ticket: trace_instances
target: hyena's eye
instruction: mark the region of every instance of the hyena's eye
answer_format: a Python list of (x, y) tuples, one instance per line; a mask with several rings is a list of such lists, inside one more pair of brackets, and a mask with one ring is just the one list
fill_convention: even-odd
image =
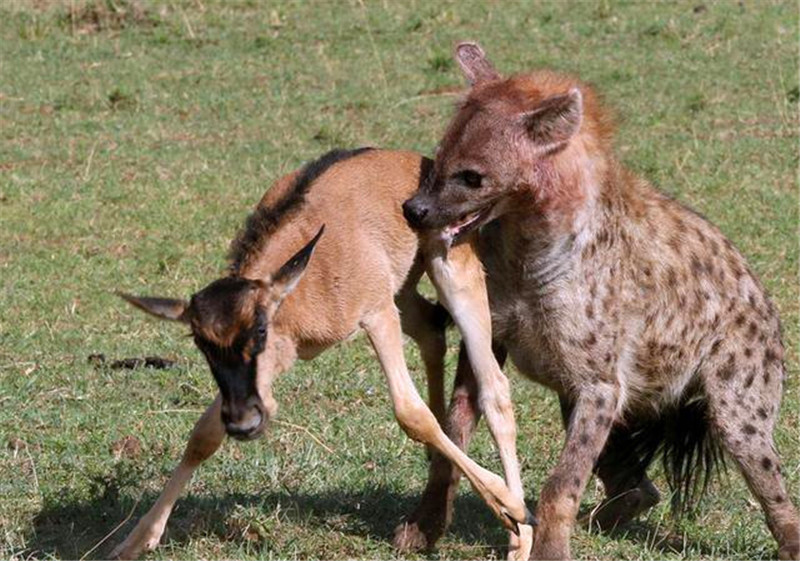
[(482, 187), (482, 175), (477, 172), (473, 170), (462, 170), (453, 176), (467, 187), (475, 189)]

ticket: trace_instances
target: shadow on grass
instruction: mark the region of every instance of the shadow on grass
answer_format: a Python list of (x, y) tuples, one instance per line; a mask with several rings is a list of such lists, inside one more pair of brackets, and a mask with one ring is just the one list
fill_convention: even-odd
[[(720, 555), (719, 547), (709, 542), (676, 531), (672, 524), (655, 524), (646, 520), (639, 519), (603, 532), (597, 528), (589, 529), (588, 516), (596, 505), (582, 509), (578, 517), (580, 526), (585, 530), (594, 533), (602, 533), (615, 540), (626, 540), (634, 542), (642, 546), (652, 553), (655, 558), (659, 558), (668, 554), (691, 558), (700, 555), (712, 557), (716, 557)], [(737, 557), (752, 559), (762, 559), (763, 551), (756, 549), (751, 552), (739, 551)]]
[[(202, 535), (214, 535), (223, 541), (240, 541), (255, 540), (264, 546), (273, 543), (277, 547), (288, 538), (286, 524), (296, 524), (311, 531), (329, 531), (390, 543), (395, 526), (415, 508), (419, 495), (401, 494), (385, 487), (361, 491), (336, 491), (317, 493), (266, 492), (258, 493), (231, 493), (220, 497), (189, 495), (180, 499), (167, 526), (166, 538), (173, 546), (181, 546)], [(137, 488), (145, 478), (141, 472), (122, 468), (112, 475), (98, 480), (89, 500), (56, 495), (48, 500), (34, 520), (34, 532), (28, 542), (32, 557), (81, 558), (130, 513), (135, 501), (128, 490)], [(475, 494), (457, 497), (454, 521), (448, 533), (450, 539), (465, 545), (480, 548), (482, 557), (504, 558), (505, 533), (487, 508)], [(609, 533), (615, 539), (625, 539), (643, 544), (655, 554), (716, 554), (713, 545), (670, 532), (669, 528), (636, 521)], [(143, 495), (130, 520), (104, 543), (88, 555), (87, 559), (106, 559), (114, 546), (121, 541), (156, 500), (157, 494), (149, 491)], [(264, 528), (264, 520), (273, 520), (274, 512), (280, 512), (280, 522), (273, 528)], [(342, 552), (345, 557), (352, 557), (357, 551)]]
[[(169, 521), (164, 540), (175, 546), (181, 546), (202, 535), (214, 535), (223, 541), (259, 540), (265, 547), (272, 542), (277, 547), (286, 540), (287, 524), (296, 524), (311, 531), (335, 529), (338, 533), (391, 543), (394, 529), (415, 507), (420, 496), (398, 493), (385, 487), (360, 492), (336, 491), (310, 494), (285, 492), (231, 493), (220, 497), (188, 495), (180, 499)], [(129, 514), (135, 503), (130, 491), (143, 481), (126, 473), (118, 473), (99, 482), (90, 499), (72, 499), (67, 496), (56, 496), (46, 500), (43, 508), (34, 519), (33, 534), (28, 541), (30, 555), (36, 558), (55, 557), (65, 559), (79, 559), (108, 534)], [(506, 541), (505, 533), (479, 498), (471, 495), (457, 498), (455, 521), (449, 535), (460, 543), (480, 547), (483, 556), (504, 557), (504, 550), (499, 546)], [(152, 491), (143, 495), (130, 520), (105, 542), (89, 554), (85, 559), (105, 559), (155, 501), (158, 495)], [(274, 512), (280, 512), (280, 521), (275, 528), (263, 528), (262, 522), (271, 520)], [(358, 552), (343, 552), (344, 557), (351, 557)]]

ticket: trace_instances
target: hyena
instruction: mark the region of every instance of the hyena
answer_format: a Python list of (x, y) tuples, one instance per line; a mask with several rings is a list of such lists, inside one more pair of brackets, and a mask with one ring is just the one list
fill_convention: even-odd
[[(612, 126), (593, 89), (573, 78), (546, 70), (502, 79), (476, 43), (463, 43), (456, 48), (456, 59), (472, 86), (441, 140), (431, 177), (404, 206), (405, 216), (415, 228), (434, 232), (449, 243), (479, 230), (478, 252), (486, 271), (496, 350), (501, 361), (507, 353), (522, 374), (559, 393), (567, 436), (557, 464), (538, 497), (534, 558), (569, 558), (569, 539), (584, 488), (594, 470), (607, 493), (597, 519), (603, 527), (627, 522), (660, 498), (645, 472), (653, 459), (661, 453), (676, 503), (686, 503), (724, 451), (736, 463), (761, 506), (783, 559), (797, 559), (800, 554), (799, 517), (787, 491), (773, 437), (786, 372), (778, 312), (738, 249), (708, 220), (630, 173), (611, 152)], [(404, 528), (400, 545), (434, 542), (448, 518), (457, 472), (439, 458), (434, 465), (422, 504)], [(461, 375), (451, 405), (448, 431), (465, 445), (478, 417), (474, 384)]]
[[(279, 180), (265, 195), (232, 245), (229, 274), (212, 282), (187, 300), (122, 295), (128, 302), (157, 317), (184, 323), (207, 361), (220, 393), (196, 424), (181, 461), (158, 500), (111, 556), (130, 559), (157, 546), (176, 500), (198, 466), (217, 451), (226, 434), (243, 441), (259, 437), (278, 410), (272, 389), (276, 377), (290, 368), (297, 359), (309, 360), (363, 328), (372, 344), (385, 375), (396, 419), (407, 435), (444, 455), (456, 464), (506, 527), (525, 536), (532, 519), (523, 502), (515, 448), (506, 451), (508, 487), (500, 477), (478, 465), (447, 437), (438, 423), (444, 417), (443, 372), (446, 347), (444, 325), (447, 314), (415, 291), (425, 267), (419, 253), (419, 239), (402, 218), (401, 203), (418, 189), (419, 178), (426, 175), (432, 161), (410, 152), (369, 149), (335, 150)], [(420, 348), (428, 379), (430, 409), (421, 398), (405, 365), (402, 332), (413, 338)], [(490, 392), (505, 401), (497, 405), (510, 412), (507, 393)], [(528, 555), (530, 539), (520, 544), (522, 555)], [(499, 426), (513, 426), (513, 416), (503, 419)], [(480, 385), (481, 373), (492, 372), (481, 366), (476, 375)]]

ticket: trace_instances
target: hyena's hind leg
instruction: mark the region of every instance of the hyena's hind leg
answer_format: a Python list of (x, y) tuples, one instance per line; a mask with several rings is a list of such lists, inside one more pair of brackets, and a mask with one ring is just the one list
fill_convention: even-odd
[[(613, 427), (608, 440), (593, 470), (602, 482), (606, 498), (587, 515), (586, 521), (597, 526), (602, 530), (607, 531), (627, 523), (659, 502), (660, 494), (655, 486), (645, 473), (653, 456), (645, 457), (635, 452), (639, 441), (633, 436), (636, 427), (618, 425)], [(572, 406), (569, 400), (560, 396), (562, 420), (566, 429), (572, 410)]]
[(768, 340), (763, 346), (747, 346), (751, 342), (727, 346), (727, 350), (720, 345), (704, 374), (712, 429), (729, 455), (735, 462), (744, 476), (748, 486), (761, 505), (770, 531), (778, 543), (780, 559), (800, 559), (800, 519), (796, 508), (791, 502), (780, 467), (780, 460), (774, 445), (773, 432), (779, 409), (784, 374), (782, 345), (778, 339), (771, 345)]
[(604, 532), (629, 522), (658, 503), (660, 499), (659, 491), (645, 473), (650, 461), (630, 454), (633, 443), (630, 429), (622, 428), (614, 430), (595, 468), (595, 472), (602, 481), (606, 497), (600, 505), (594, 509), (590, 516), (590, 523), (594, 523)]

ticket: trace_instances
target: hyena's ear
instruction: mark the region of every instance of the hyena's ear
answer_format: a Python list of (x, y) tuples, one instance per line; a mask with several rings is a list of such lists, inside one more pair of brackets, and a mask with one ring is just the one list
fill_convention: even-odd
[(315, 237), (311, 240), (299, 251), (285, 263), (271, 279), (270, 290), (273, 301), (278, 304), (287, 296), (292, 292), (303, 275), (315, 247), (325, 229), (325, 225), (322, 225)]
[(487, 58), (482, 48), (475, 42), (459, 42), (455, 49), (455, 57), (463, 73), (470, 85), (474, 85), (480, 82), (499, 79), (499, 75)]
[(186, 323), (188, 322), (186, 311), (189, 303), (183, 300), (155, 297), (139, 297), (120, 292), (115, 293), (134, 306), (158, 318)]
[(577, 88), (572, 88), (565, 94), (557, 95), (546, 99), (532, 110), (522, 114), (522, 124), (528, 137), (540, 151), (551, 152), (560, 149), (578, 132), (582, 121), (583, 111), (583, 101), (581, 91)]

